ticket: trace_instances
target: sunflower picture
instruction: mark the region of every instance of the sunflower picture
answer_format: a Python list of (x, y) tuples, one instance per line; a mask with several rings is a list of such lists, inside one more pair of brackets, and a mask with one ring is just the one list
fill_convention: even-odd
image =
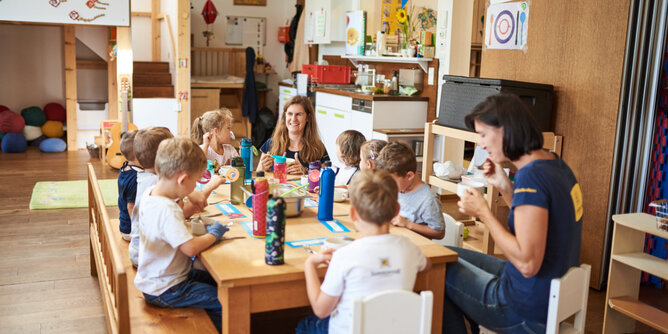
[(406, 23), (408, 17), (406, 12), (404, 9), (400, 9), (396, 12), (396, 16), (397, 18), (399, 23), (403, 24)]
[(357, 44), (359, 40), (359, 33), (357, 30), (357, 29), (350, 27), (347, 31), (347, 44), (353, 46)]

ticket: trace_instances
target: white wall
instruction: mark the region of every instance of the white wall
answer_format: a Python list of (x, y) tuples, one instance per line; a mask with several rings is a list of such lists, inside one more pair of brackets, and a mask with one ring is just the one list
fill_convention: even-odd
[(23, 108), (35, 105), (41, 108), (48, 103), (55, 101), (65, 106), (63, 44), (63, 29), (59, 26), (15, 25), (0, 24), (0, 104), (5, 105), (15, 112), (19, 112)]
[[(278, 27), (288, 25), (290, 20), (295, 14), (295, 1), (287, 0), (267, 0), (267, 6), (233, 6), (233, 0), (212, 0), (218, 11), (218, 17), (213, 25), (214, 37), (210, 42), (210, 47), (242, 47), (238, 45), (225, 45), (225, 36), (226, 16), (242, 16), (263, 17), (267, 19), (266, 32), (266, 43), (263, 56), (273, 67), (277, 74), (267, 76), (268, 86), (271, 90), (267, 95), (267, 105), (270, 109), (275, 110), (278, 96), (278, 82), (283, 79), (291, 77), (287, 69), (285, 60), (284, 45), (277, 40)], [(206, 0), (191, 0), (192, 7), (191, 14), (191, 31), (195, 47), (206, 47), (206, 40), (201, 33), (206, 30), (206, 24), (201, 14), (202, 9)], [(256, 80), (265, 82), (265, 75), (256, 75)]]

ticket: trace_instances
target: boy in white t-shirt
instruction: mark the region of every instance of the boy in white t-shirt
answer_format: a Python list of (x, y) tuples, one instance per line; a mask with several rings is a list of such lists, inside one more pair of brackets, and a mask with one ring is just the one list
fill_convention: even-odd
[(207, 227), (208, 233), (194, 238), (186, 226), (182, 207), (178, 202), (194, 190), (196, 181), (200, 178), (206, 166), (206, 157), (197, 144), (190, 139), (181, 137), (163, 140), (160, 144), (155, 158), (155, 170), (158, 176), (158, 180), (155, 186), (150, 187), (143, 196), (137, 217), (140, 237), (137, 273), (134, 282), (137, 288), (142, 291), (147, 302), (160, 307), (195, 307), (204, 309), (220, 332), (221, 325), (221, 305), (218, 300), (217, 285), (207, 272), (193, 269), (191, 258), (218, 241), (228, 229), (217, 222)]
[[(378, 292), (395, 289), (413, 290), (417, 272), (429, 270), (430, 262), (415, 244), (405, 237), (389, 233), (391, 221), (399, 212), (399, 205), (397, 201), (398, 188), (389, 173), (381, 170), (366, 170), (358, 172), (349, 186), (351, 203), (350, 214), (356, 228), (361, 234), (360, 238), (335, 252), (331, 249), (311, 256), (305, 261), (305, 276), (309, 300), (315, 315), (304, 319), (300, 323), (295, 333), (350, 333), (352, 325), (352, 305), (355, 297), (364, 297)], [(317, 273), (317, 265), (328, 262), (329, 266), (322, 286)]]
[[(129, 250), (129, 257), (135, 268), (138, 264), (139, 238), (140, 233), (137, 218), (142, 198), (146, 191), (157, 183), (158, 177), (155, 172), (155, 163), (157, 151), (159, 146), (162, 141), (174, 137), (167, 127), (147, 127), (137, 131), (134, 142), (134, 152), (139, 163), (143, 165), (144, 171), (137, 174), (137, 192), (133, 211), (131, 213), (131, 228)], [(201, 191), (194, 191), (187, 196), (189, 201), (185, 203), (181, 203), (183, 208), (183, 213), (186, 218), (191, 216), (193, 213), (201, 211), (207, 206), (206, 200), (213, 190), (226, 181), (216, 174)]]

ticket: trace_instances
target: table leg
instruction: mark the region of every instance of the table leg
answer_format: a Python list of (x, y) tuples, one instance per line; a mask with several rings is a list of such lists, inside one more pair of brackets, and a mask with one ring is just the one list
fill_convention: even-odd
[(250, 291), (249, 287), (221, 287), (219, 284), (218, 293), (218, 297), (222, 306), (222, 334), (245, 334), (250, 333), (251, 320), (250, 313)]
[(444, 262), (439, 264), (434, 264), (427, 274), (427, 290), (432, 291), (433, 295), (432, 329), (431, 332), (434, 334), (439, 334), (442, 332), (443, 310), (445, 285), (446, 265)]

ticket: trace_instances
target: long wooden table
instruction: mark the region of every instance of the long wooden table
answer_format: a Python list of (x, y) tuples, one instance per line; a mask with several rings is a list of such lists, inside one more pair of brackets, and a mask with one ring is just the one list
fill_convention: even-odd
[[(224, 240), (200, 254), (203, 263), (218, 284), (218, 295), (222, 305), (222, 333), (227, 334), (243, 334), (250, 333), (251, 313), (309, 306), (304, 276), (304, 263), (309, 254), (302, 248), (285, 247), (285, 264), (276, 266), (266, 265), (264, 259), (265, 239), (253, 239), (238, 222), (251, 221), (251, 211), (243, 205), (238, 205), (237, 208), (248, 217), (237, 219), (223, 238), (242, 237), (244, 238)], [(441, 333), (442, 322), (443, 300), (446, 264), (457, 260), (456, 253), (425, 238), (407, 229), (391, 227), (390, 233), (405, 236), (412, 240), (432, 262), (432, 268), (427, 272), (418, 274), (414, 291), (431, 290), (434, 297), (432, 323), (432, 333)], [(334, 218), (347, 227), (351, 232), (341, 233), (333, 233), (316, 219), (317, 208), (305, 208), (300, 217), (288, 218), (286, 222), (286, 241), (302, 240), (316, 238), (347, 235), (356, 239), (361, 235), (356, 232), (349, 216), (349, 201), (334, 204)], [(223, 185), (210, 197), (209, 202), (229, 199), (229, 185)], [(324, 278), (327, 267), (323, 265), (318, 270), (319, 277)], [(205, 213), (220, 213), (218, 209), (210, 205)], [(216, 217), (220, 222), (228, 222), (227, 218)]]

